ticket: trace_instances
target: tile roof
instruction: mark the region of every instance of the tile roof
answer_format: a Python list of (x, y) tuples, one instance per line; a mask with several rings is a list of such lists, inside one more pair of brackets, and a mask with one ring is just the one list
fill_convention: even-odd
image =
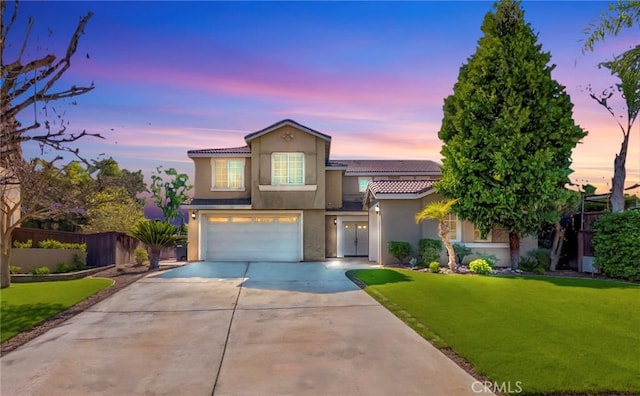
[(374, 196), (390, 194), (422, 194), (433, 188), (434, 180), (374, 180), (369, 182), (368, 189)]
[(347, 169), (345, 173), (346, 176), (369, 174), (373, 175), (390, 174), (441, 174), (440, 164), (429, 160), (337, 160), (332, 162), (335, 166), (346, 165)]
[(202, 149), (198, 150), (189, 150), (188, 153), (189, 156), (194, 155), (198, 155), (202, 154), (207, 155), (220, 155), (239, 154), (246, 155), (251, 153), (249, 146), (241, 146), (243, 147), (223, 148)]

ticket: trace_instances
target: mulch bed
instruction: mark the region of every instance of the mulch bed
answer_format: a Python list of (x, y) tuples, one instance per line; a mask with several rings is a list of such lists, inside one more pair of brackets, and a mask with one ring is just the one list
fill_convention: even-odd
[[(28, 330), (22, 332), (0, 344), (0, 355), (4, 355), (9, 352), (25, 344), (33, 339), (58, 326), (62, 323), (126, 287), (141, 278), (158, 270), (151, 271), (145, 266), (124, 265), (110, 268), (92, 275), (92, 277), (107, 278), (114, 280), (114, 284), (106, 288), (62, 312), (52, 317)], [(169, 268), (164, 267), (159, 270), (164, 270)]]

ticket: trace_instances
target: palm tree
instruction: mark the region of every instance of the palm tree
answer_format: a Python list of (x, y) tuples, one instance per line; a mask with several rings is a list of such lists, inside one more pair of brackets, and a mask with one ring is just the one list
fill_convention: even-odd
[(161, 250), (167, 248), (175, 246), (177, 241), (177, 227), (165, 222), (149, 220), (144, 219), (138, 222), (130, 235), (144, 243), (150, 251), (150, 269), (159, 268), (159, 262)]
[(444, 221), (451, 212), (453, 205), (457, 203), (457, 200), (445, 200), (441, 201), (436, 201), (428, 204), (419, 212), (415, 215), (416, 223), (419, 223), (426, 219), (434, 219), (439, 221), (439, 235), (447, 251), (449, 257), (448, 266), (453, 271), (457, 270), (456, 255), (454, 249), (449, 239), (449, 229), (448, 224)]

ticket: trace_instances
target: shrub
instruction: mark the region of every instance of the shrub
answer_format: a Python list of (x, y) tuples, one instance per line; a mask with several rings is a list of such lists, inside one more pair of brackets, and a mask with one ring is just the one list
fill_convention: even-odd
[(473, 254), (472, 253), (471, 249), (466, 246), (467, 245), (457, 243), (453, 243), (453, 248), (455, 252), (456, 258), (457, 263), (461, 265), (465, 257), (471, 254)]
[(433, 273), (438, 273), (440, 270), (440, 263), (436, 261), (432, 261), (429, 265), (429, 270)]
[(52, 239), (48, 239), (39, 242), (39, 247), (46, 249), (77, 249), (86, 252), (87, 247), (86, 243), (65, 243)]
[(74, 254), (72, 260), (72, 264), (71, 266), (73, 271), (79, 271), (84, 270), (87, 268), (86, 263), (84, 260), (82, 260), (78, 254)]
[(634, 281), (640, 280), (640, 231), (640, 210), (628, 210), (623, 212), (606, 214), (597, 218), (593, 225), (593, 245), (595, 256), (595, 264), (602, 270), (604, 274), (610, 277), (628, 279)]
[(422, 258), (424, 263), (430, 263), (436, 261), (440, 258), (440, 253), (442, 249), (442, 241), (434, 239), (421, 239), (418, 243), (418, 252)]
[(149, 259), (147, 250), (141, 247), (138, 247), (134, 249), (134, 259), (136, 264), (138, 265), (142, 265), (146, 261)]
[(478, 274), (484, 275), (491, 274), (492, 272), (492, 268), (488, 261), (485, 260), (480, 258), (481, 259), (476, 259), (472, 261), (469, 263), (469, 267), (470, 271), (475, 273)]
[(40, 275), (50, 274), (50, 272), (51, 272), (49, 268), (45, 266), (40, 267), (36, 268), (33, 270), (33, 274)]
[(519, 265), (519, 269), (528, 272), (533, 272), (539, 274), (543, 274), (550, 269), (550, 260), (549, 251), (543, 248), (539, 248), (534, 250), (529, 251), (524, 257), (521, 257)]
[(16, 274), (20, 273), (22, 267), (11, 265), (9, 267), (9, 273), (12, 274)]
[(15, 248), (22, 249), (31, 248), (32, 246), (32, 240), (30, 239), (25, 242), (17, 241), (17, 240), (13, 242), (13, 247)]
[(479, 258), (484, 260), (488, 262), (491, 266), (491, 267), (495, 267), (495, 266), (497, 262), (497, 256), (494, 254), (476, 252), (474, 254)]
[(400, 264), (408, 256), (411, 254), (411, 246), (408, 242), (396, 241), (388, 241), (388, 253), (394, 257), (399, 260)]
[(72, 266), (66, 263), (62, 262), (58, 264), (57, 264), (55, 269), (54, 272), (55, 273), (64, 273), (69, 272), (73, 270)]

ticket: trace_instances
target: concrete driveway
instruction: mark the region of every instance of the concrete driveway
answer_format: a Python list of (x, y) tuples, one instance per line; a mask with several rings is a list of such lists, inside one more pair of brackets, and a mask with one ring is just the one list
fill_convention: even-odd
[(131, 395), (135, 394), (200, 395), (475, 395), (482, 387), (471, 377), (345, 277), (345, 268), (359, 265), (341, 261), (320, 263), (195, 263), (144, 278), (20, 348), (1, 358), (1, 395)]

